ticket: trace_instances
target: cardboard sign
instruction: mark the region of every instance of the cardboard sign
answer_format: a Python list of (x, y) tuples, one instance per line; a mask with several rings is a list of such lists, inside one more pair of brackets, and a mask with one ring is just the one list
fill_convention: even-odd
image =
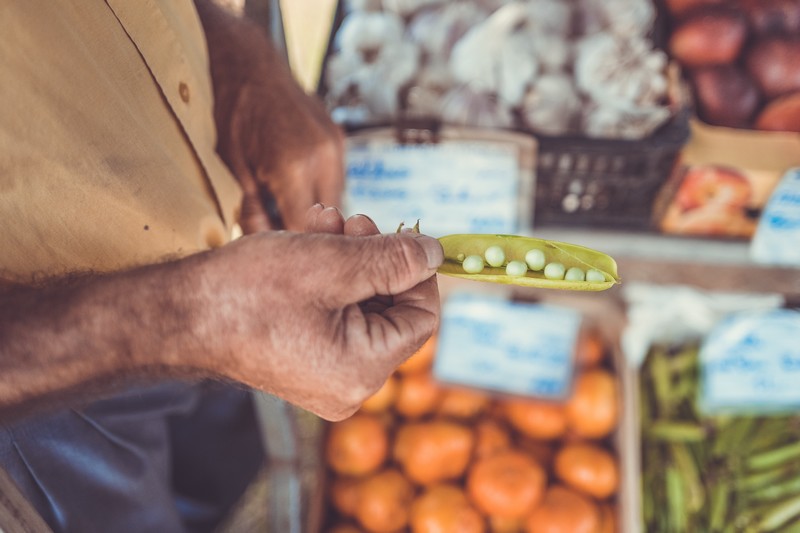
[(751, 256), (756, 262), (765, 264), (800, 267), (800, 168), (795, 168), (786, 173), (771, 197), (763, 213), (751, 245)]
[(420, 219), (422, 232), (436, 237), (453, 233), (519, 233), (524, 223), (519, 201), (523, 195), (520, 167), (521, 148), (517, 144), (460, 140), (426, 144), (402, 145), (393, 140), (380, 138), (351, 140), (347, 152), (347, 167), (344, 202), (346, 216), (362, 213), (371, 217), (382, 232), (394, 232), (401, 221), (410, 226)]
[(571, 390), (574, 368), (574, 352), (582, 317), (580, 313), (568, 308), (551, 305), (514, 302), (499, 296), (459, 292), (449, 297), (444, 305), (434, 368), (434, 377), (443, 382), (510, 394), (537, 397), (550, 400), (564, 399)]
[(709, 335), (701, 348), (700, 355), (701, 389), (701, 408), (707, 412), (732, 412), (745, 414), (793, 411), (800, 407), (800, 344), (797, 339), (800, 334), (800, 313), (793, 310), (778, 309), (766, 311), (737, 313), (723, 320)]

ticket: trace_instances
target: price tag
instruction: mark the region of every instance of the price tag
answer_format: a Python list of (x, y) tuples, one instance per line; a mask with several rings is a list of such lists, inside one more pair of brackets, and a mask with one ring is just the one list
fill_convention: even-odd
[(792, 310), (777, 309), (767, 311), (749, 312), (732, 315), (717, 325), (707, 338), (700, 350), (701, 392), (701, 407), (708, 413), (719, 412), (764, 413), (796, 410), (800, 405), (800, 344), (797, 340), (800, 329), (800, 313)]
[(434, 374), (437, 379), (444, 382), (505, 393), (538, 397), (551, 400), (564, 399), (571, 389), (574, 366), (574, 351), (582, 318), (578, 312), (568, 308), (549, 305), (514, 302), (493, 295), (466, 293), (453, 293), (445, 302), (437, 345)]
[(755, 262), (768, 264), (800, 267), (800, 168), (795, 168), (786, 173), (772, 194), (761, 216), (758, 227), (751, 243), (751, 256)]
[(400, 145), (391, 140), (378, 139), (367, 142), (350, 142), (347, 153), (347, 169), (344, 204), (347, 215), (363, 213), (371, 217), (382, 232), (394, 232), (401, 221), (412, 226), (419, 218), (423, 232), (436, 237), (452, 233), (519, 233), (521, 224), (519, 204), (520, 190), (519, 146), (509, 143), (491, 143), (462, 141), (415, 145)]

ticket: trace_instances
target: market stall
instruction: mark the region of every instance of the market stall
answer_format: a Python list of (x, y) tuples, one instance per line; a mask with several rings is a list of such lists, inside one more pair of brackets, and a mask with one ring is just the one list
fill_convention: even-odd
[[(613, 257), (621, 284), (610, 274), (608, 291), (588, 292), (485, 283), (439, 275), (443, 307), (441, 330), (350, 419), (332, 425), (292, 412), (311, 439), (288, 463), (301, 497), (271, 507), (274, 518), (298, 531), (465, 531), (526, 532), (793, 531), (800, 527), (798, 396), (791, 380), (800, 366), (800, 314), (800, 106), (800, 2), (793, 0), (747, 1), (548, 0), (402, 1), (361, 0), (339, 3), (320, 71), (319, 95), (349, 135), (345, 211), (369, 213), (384, 232), (419, 219), (422, 232), (438, 237), (450, 234), (514, 234), (585, 246)], [(548, 278), (528, 263), (524, 276)], [(594, 263), (584, 258), (583, 281)], [(479, 268), (495, 268), (487, 254)]]

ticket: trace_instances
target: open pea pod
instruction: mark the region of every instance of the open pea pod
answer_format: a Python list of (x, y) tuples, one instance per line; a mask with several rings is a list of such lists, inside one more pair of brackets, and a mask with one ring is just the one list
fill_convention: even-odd
[[(620, 282), (615, 260), (604, 253), (578, 245), (521, 236), (486, 234), (455, 234), (440, 237), (439, 240), (444, 250), (445, 260), (438, 270), (441, 274), (479, 281), (543, 288), (584, 291), (603, 291)], [(539, 250), (543, 255), (546, 263), (559, 263), (567, 270), (574, 267), (585, 272), (592, 271), (591, 281), (583, 280), (551, 279), (545, 276), (544, 270), (528, 270), (522, 275), (508, 275), (505, 265), (512, 261), (525, 262), (526, 254), (532, 250)], [(470, 256), (479, 256), (483, 258), (488, 248), (499, 246), (506, 255), (502, 265), (496, 267), (485, 265), (480, 273), (470, 273), (465, 270), (464, 259)]]

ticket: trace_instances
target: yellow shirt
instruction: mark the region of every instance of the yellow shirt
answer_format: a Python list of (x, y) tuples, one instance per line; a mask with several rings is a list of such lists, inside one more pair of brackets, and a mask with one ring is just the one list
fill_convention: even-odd
[(201, 25), (191, 0), (25, 0), (0, 3), (0, 239), (0, 278), (19, 282), (77, 271), (110, 271), (184, 255), (220, 245), (229, 240), (241, 201), (241, 189), (215, 152), (213, 102), (206, 46)]

